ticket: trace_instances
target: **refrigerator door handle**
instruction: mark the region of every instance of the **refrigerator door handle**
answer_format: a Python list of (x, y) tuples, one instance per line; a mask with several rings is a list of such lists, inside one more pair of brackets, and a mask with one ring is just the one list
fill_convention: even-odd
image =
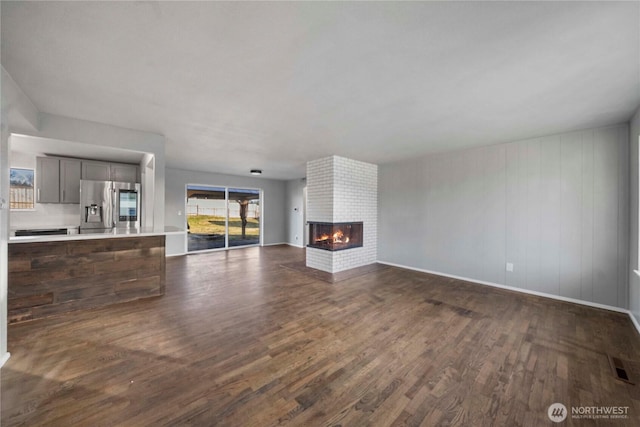
[(113, 189), (112, 200), (112, 213), (113, 211), (112, 218), (112, 228), (115, 228), (117, 225), (117, 189), (115, 188)]

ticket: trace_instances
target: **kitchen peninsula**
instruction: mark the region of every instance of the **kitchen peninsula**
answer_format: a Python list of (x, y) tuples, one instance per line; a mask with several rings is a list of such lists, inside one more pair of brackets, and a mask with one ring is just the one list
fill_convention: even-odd
[(9, 324), (50, 316), (76, 310), (92, 308), (145, 298), (164, 295), (165, 281), (165, 235), (184, 231), (175, 229), (168, 229), (163, 232), (154, 232), (150, 230), (122, 230), (114, 229), (102, 233), (63, 235), (11, 237), (9, 247), (8, 273), (9, 277), (8, 304)]

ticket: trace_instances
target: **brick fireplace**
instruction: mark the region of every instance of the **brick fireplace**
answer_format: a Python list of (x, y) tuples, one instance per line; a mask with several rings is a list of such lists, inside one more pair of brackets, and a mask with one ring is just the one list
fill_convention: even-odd
[(306, 266), (326, 272), (334, 273), (375, 263), (377, 256), (377, 165), (371, 164), (337, 156), (332, 156), (308, 162), (307, 167), (307, 215), (310, 237), (306, 253)]

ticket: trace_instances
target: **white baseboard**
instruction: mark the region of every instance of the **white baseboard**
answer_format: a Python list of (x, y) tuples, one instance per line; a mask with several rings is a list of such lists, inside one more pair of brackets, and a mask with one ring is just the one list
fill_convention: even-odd
[(187, 255), (187, 253), (178, 253), (174, 254), (165, 254), (166, 259), (167, 258), (170, 257), (174, 257)]
[(297, 248), (304, 249), (304, 246), (303, 245), (299, 245), (291, 243), (285, 243), (289, 246), (295, 247)]
[(6, 352), (0, 359), (0, 368), (7, 362), (10, 357), (10, 353), (8, 352)]
[(266, 243), (261, 246), (270, 246), (285, 245), (289, 245), (289, 243), (285, 242), (279, 242), (275, 243)]
[(629, 310), (613, 306), (567, 297), (541, 292), (513, 287), (466, 277), (458, 276), (440, 272), (417, 268), (399, 264), (381, 261), (376, 261), (378, 263), (404, 269), (447, 277), (488, 286), (548, 298), (596, 308), (627, 314), (630, 318), (636, 329), (640, 334), (640, 325), (633, 315)]

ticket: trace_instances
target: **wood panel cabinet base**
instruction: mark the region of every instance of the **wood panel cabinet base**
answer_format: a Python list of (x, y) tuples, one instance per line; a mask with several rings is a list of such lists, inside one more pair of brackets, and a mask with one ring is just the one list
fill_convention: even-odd
[(42, 318), (67, 312), (98, 307), (145, 298), (162, 296), (165, 289), (165, 236), (134, 237), (10, 244), (8, 266), (8, 322), (13, 323)]

